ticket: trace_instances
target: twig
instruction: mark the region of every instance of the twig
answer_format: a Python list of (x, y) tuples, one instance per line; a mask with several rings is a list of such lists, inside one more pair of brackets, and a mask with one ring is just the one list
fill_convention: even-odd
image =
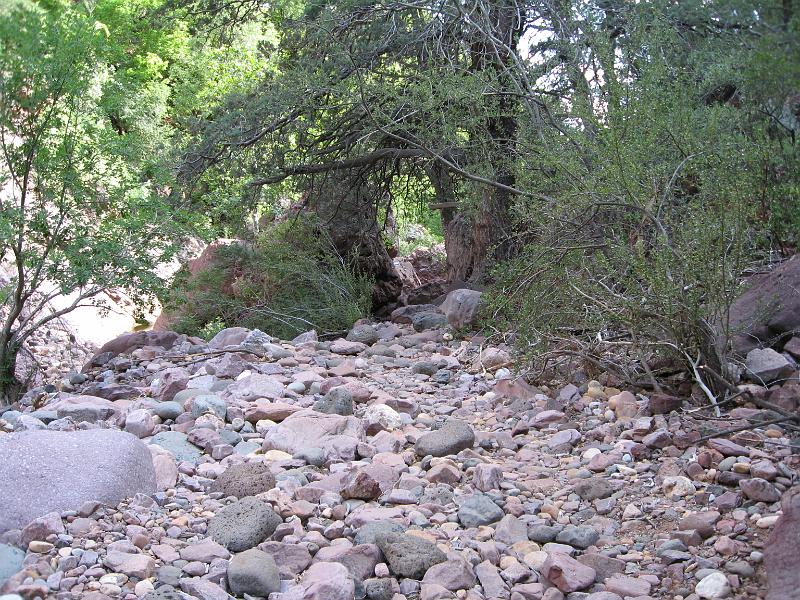
[(756, 428), (763, 427), (773, 424), (782, 423), (793, 418), (791, 417), (782, 417), (758, 423), (749, 423), (749, 424), (719, 431), (701, 437), (696, 441), (699, 442), (733, 433), (744, 431), (748, 431)]

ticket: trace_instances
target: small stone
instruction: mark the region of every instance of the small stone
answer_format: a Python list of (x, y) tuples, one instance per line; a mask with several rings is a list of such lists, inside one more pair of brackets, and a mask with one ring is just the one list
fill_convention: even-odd
[(713, 572), (701, 580), (695, 587), (695, 592), (700, 598), (708, 600), (716, 600), (728, 598), (732, 592), (727, 578), (723, 573), (717, 572)]
[(254, 548), (245, 551), (232, 557), (228, 565), (227, 576), (228, 585), (233, 593), (238, 596), (245, 594), (263, 597), (267, 597), (271, 593), (280, 591), (280, 575), (279, 570), (272, 556), (260, 550)]
[(780, 493), (772, 484), (765, 480), (760, 478), (755, 477), (750, 479), (744, 479), (739, 482), (740, 487), (745, 496), (752, 500), (757, 501), (771, 503), (779, 501), (781, 497)]
[(282, 520), (268, 505), (254, 497), (249, 496), (220, 509), (209, 523), (208, 534), (213, 540), (233, 552), (241, 552), (257, 545), (273, 533)]

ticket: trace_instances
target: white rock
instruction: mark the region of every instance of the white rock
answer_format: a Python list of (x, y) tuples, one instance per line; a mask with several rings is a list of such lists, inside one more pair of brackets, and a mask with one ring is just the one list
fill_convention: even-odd
[(695, 592), (701, 598), (708, 600), (716, 600), (728, 598), (732, 592), (726, 576), (720, 572), (715, 572), (708, 575), (696, 585)]
[(682, 497), (692, 495), (697, 491), (691, 480), (683, 476), (670, 476), (665, 478), (662, 484), (662, 489), (667, 496), (675, 496)]

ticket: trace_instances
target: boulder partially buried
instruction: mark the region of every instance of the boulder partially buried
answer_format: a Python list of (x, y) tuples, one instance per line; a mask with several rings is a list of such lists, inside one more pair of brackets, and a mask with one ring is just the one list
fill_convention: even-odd
[(216, 542), (233, 552), (241, 552), (254, 547), (263, 541), (273, 533), (282, 520), (267, 504), (254, 497), (246, 497), (219, 510), (211, 520), (208, 527), (208, 534)]
[(13, 433), (0, 436), (0, 479), (4, 482), (0, 487), (0, 532), (23, 527), (32, 520), (49, 512), (77, 509), (86, 501), (97, 501), (111, 505), (139, 493), (154, 493), (157, 489), (153, 462), (147, 446), (131, 434), (116, 430), (93, 429), (66, 432), (44, 430)]
[(462, 421), (454, 420), (449, 420), (438, 430), (425, 434), (418, 439), (414, 449), (419, 456), (430, 456), (439, 457), (451, 455), (472, 447), (476, 438), (471, 427)]
[(272, 489), (276, 484), (276, 480), (266, 464), (255, 462), (232, 465), (227, 469), (215, 480), (210, 489), (211, 492), (220, 492), (228, 496), (234, 496), (238, 498), (253, 496)]
[(278, 425), (271, 427), (264, 437), (263, 450), (280, 450), (291, 454), (295, 454), (309, 448), (324, 448), (326, 461), (348, 461), (354, 459), (357, 445), (364, 438), (364, 431), (360, 419), (354, 417), (320, 413), (312, 410), (302, 410), (291, 415)]

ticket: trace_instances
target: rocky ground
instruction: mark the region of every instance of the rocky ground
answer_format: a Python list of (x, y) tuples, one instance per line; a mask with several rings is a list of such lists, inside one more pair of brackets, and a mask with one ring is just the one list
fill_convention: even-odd
[[(615, 387), (612, 379), (535, 387), (512, 377), (509, 353), (476, 340), (453, 340), (440, 313), (409, 307), (395, 312), (394, 323), (357, 325), (345, 339), (320, 343), (311, 332), (289, 343), (239, 328), (225, 330), (209, 343), (168, 332), (130, 334), (111, 343), (53, 393), (38, 390), (1, 418), (0, 438), (0, 575), (2, 600), (61, 598), (148, 600), (254, 598), (275, 600), (424, 599), (592, 600), (729, 598), (782, 600), (800, 597), (797, 554), (800, 504), (794, 494), (800, 460), (792, 452), (792, 434), (779, 413), (745, 402), (716, 419), (711, 411), (663, 394), (647, 396)], [(732, 434), (701, 441), (701, 435), (726, 427)], [(749, 386), (753, 398), (765, 397), (765, 387)]]

